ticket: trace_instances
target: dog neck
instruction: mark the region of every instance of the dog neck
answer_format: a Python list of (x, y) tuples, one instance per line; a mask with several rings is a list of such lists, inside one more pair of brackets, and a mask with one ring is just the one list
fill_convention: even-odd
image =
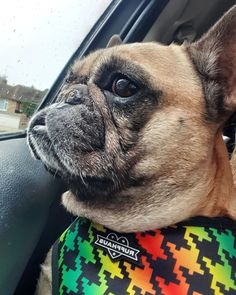
[(217, 137), (215, 147), (213, 152), (211, 170), (212, 180), (209, 193), (206, 195), (205, 200), (201, 205), (201, 207), (197, 213), (197, 215), (202, 215), (210, 217), (219, 216), (228, 216), (234, 219), (236, 218), (236, 194), (234, 186), (233, 176), (230, 164), (226, 147), (220, 132)]

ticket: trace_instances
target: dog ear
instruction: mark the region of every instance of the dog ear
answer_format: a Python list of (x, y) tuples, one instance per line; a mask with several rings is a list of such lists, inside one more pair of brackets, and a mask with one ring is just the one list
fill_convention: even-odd
[(108, 48), (120, 45), (121, 43), (122, 45), (122, 41), (119, 35), (113, 35), (110, 39), (106, 47), (107, 48)]
[(206, 106), (208, 118), (212, 120), (226, 119), (230, 114), (236, 110), (236, 6), (234, 6), (197, 42), (187, 46), (187, 49), (196, 68), (202, 79), (206, 102)]

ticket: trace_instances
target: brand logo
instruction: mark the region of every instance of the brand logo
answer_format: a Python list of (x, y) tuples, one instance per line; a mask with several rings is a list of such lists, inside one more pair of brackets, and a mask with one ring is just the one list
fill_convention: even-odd
[(114, 233), (109, 233), (106, 237), (99, 235), (97, 235), (97, 240), (95, 241), (95, 245), (99, 246), (107, 251), (111, 259), (115, 260), (116, 259), (120, 257), (137, 262), (139, 262), (138, 255), (140, 251), (140, 250), (134, 248), (130, 246), (129, 247), (129, 242), (127, 238), (123, 236), (119, 237)]

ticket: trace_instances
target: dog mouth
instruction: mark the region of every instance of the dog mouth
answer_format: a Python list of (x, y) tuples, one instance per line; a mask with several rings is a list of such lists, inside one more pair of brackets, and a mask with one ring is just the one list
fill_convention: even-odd
[(105, 177), (99, 178), (101, 177), (93, 177), (87, 176), (82, 178), (80, 177), (73, 177), (69, 179), (66, 180), (69, 188), (72, 193), (82, 201), (90, 201), (100, 203), (100, 204), (105, 202), (103, 201), (109, 200), (112, 194), (116, 192), (117, 187), (114, 181), (114, 180)]
[(116, 186), (111, 177), (107, 173), (106, 175), (100, 171), (96, 171), (96, 166), (101, 168), (102, 164), (98, 163), (101, 159), (104, 153), (105, 135), (105, 129), (102, 117), (92, 105), (88, 107), (83, 105), (79, 106), (69, 105), (62, 103), (57, 103), (41, 111), (34, 116), (29, 125), (27, 139), (31, 150), (35, 158), (41, 160), (49, 172), (53, 175), (61, 178), (67, 183), (69, 188), (81, 199), (85, 200), (93, 198), (98, 195), (106, 195), (107, 191), (113, 191)]
[(28, 129), (27, 134), (27, 138), (28, 144), (33, 155), (36, 159), (42, 161), (46, 169), (50, 173), (55, 176), (62, 176), (63, 165), (55, 151), (52, 143), (49, 137), (45, 121), (45, 115), (46, 114), (42, 113), (35, 117), (33, 122)]

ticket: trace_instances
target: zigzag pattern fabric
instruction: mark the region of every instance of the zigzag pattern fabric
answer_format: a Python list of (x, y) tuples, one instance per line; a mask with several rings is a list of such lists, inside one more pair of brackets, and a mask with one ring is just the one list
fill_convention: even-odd
[[(53, 256), (53, 273), (58, 275), (52, 278), (57, 280), (57, 290), (53, 286), (54, 294), (67, 295), (83, 294), (90, 295), (115, 294), (147, 295), (151, 294), (174, 295), (195, 295), (204, 294), (208, 295), (215, 294), (219, 295), (236, 294), (236, 228), (226, 228), (206, 226), (191, 226), (182, 224), (158, 230), (141, 233), (121, 234), (110, 230), (100, 225), (83, 218), (77, 218), (73, 224), (65, 231), (54, 246), (57, 254)], [(129, 241), (129, 246), (139, 250), (137, 262), (128, 259), (122, 245), (126, 246)], [(108, 250), (107, 246), (115, 246), (106, 239), (110, 235), (116, 244), (115, 250)], [(105, 237), (101, 239), (105, 246), (97, 247), (98, 236)], [(124, 250), (123, 257), (117, 250)], [(114, 262), (112, 258), (117, 258)]]

